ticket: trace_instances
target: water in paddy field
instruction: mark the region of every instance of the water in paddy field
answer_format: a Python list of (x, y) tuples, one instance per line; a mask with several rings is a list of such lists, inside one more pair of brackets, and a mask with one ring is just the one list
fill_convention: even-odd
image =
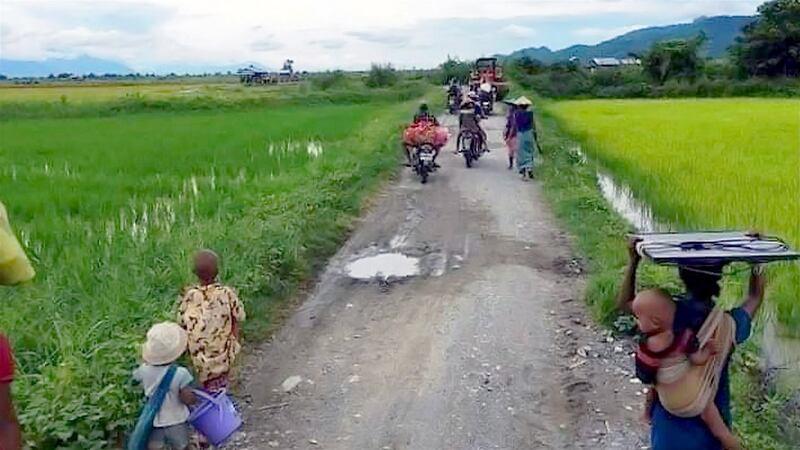
[(621, 216), (628, 222), (634, 226), (636, 230), (643, 232), (668, 231), (670, 228), (657, 222), (652, 211), (649, 206), (637, 200), (628, 186), (617, 184), (612, 177), (601, 172), (597, 172), (597, 177), (598, 185), (604, 197)]
[(420, 274), (420, 268), (419, 259), (407, 256), (401, 253), (385, 253), (358, 259), (347, 265), (346, 270), (349, 277), (360, 280), (365, 280), (377, 279), (382, 280), (406, 278)]
[[(792, 389), (800, 388), (800, 339), (784, 336), (773, 312), (766, 310), (763, 331), (761, 338), (762, 357), (767, 376), (782, 386)], [(598, 170), (596, 174), (598, 186), (604, 197), (616, 212), (620, 215), (638, 231), (643, 232), (655, 232), (676, 231), (666, 224), (658, 222), (649, 205), (635, 198), (633, 191), (628, 186), (616, 182), (611, 175)], [(582, 164), (588, 163), (588, 159), (579, 146), (571, 150), (578, 155)]]
[(269, 155), (274, 155), (279, 157), (284, 154), (290, 154), (305, 150), (306, 154), (312, 158), (320, 157), (324, 152), (324, 148), (322, 142), (311, 140), (303, 142), (299, 141), (288, 140), (276, 143), (274, 142), (268, 142), (265, 147)]
[(320, 142), (312, 141), (307, 142), (307, 154), (315, 158), (321, 156), (324, 150)]
[[(598, 186), (603, 196), (609, 203), (615, 211), (619, 214), (639, 232), (652, 232), (671, 231), (670, 227), (657, 221), (650, 207), (645, 203), (636, 199), (631, 189), (626, 185), (617, 183), (612, 176), (601, 171), (597, 170), (596, 174)], [(569, 150), (578, 156), (577, 157), (581, 164), (586, 164), (589, 160), (578, 144), (577, 145)]]
[(773, 311), (766, 306), (767, 311), (765, 323), (761, 337), (762, 346), (762, 356), (764, 360), (764, 366), (767, 372), (767, 376), (773, 379), (780, 386), (790, 390), (800, 388), (800, 339), (783, 336), (781, 332), (781, 326), (778, 322)]

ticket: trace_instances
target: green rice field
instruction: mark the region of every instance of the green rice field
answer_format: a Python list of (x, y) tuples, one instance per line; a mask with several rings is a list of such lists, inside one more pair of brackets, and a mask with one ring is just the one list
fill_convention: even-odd
[(146, 329), (155, 322), (174, 318), (174, 307), (181, 288), (192, 281), (189, 265), (192, 252), (205, 246), (216, 250), (223, 258), (223, 281), (238, 288), (248, 311), (244, 338), (253, 340), (267, 333), (281, 302), (336, 249), (364, 197), (396, 165), (400, 153), (395, 143), (399, 127), (415, 107), (410, 103), (375, 101), (369, 103), (210, 111), (128, 113), (106, 117), (0, 119), (0, 197), (7, 206), (12, 223), (31, 256), (39, 275), (32, 284), (0, 291), (0, 329), (11, 338), (19, 363), (19, 377), (14, 386), (18, 410), (30, 448), (105, 448), (115, 443), (137, 417), (142, 397), (128, 382)]
[[(555, 117), (563, 128), (580, 141), (585, 152), (632, 189), (637, 197), (650, 205), (658, 218), (680, 229), (755, 229), (782, 237), (796, 247), (800, 247), (800, 99), (687, 99), (683, 100), (600, 100), (560, 102), (547, 105), (546, 110)], [(800, 335), (800, 271), (795, 264), (773, 267), (768, 297), (786, 334)]]
[(187, 98), (207, 96), (214, 97), (268, 97), (293, 86), (265, 86), (254, 89), (243, 86), (235, 80), (227, 83), (223, 82), (209, 83), (186, 81), (140, 83), (128, 82), (100, 82), (79, 84), (75, 83), (57, 83), (37, 85), (22, 85), (0, 84), (0, 104), (23, 102), (45, 102), (100, 103), (131, 96), (144, 96), (155, 99), (180, 97)]

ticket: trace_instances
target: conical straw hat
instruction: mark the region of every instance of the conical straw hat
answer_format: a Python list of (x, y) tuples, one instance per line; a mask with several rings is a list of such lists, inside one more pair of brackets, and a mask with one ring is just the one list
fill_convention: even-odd
[(531, 100), (524, 96), (520, 97), (514, 101), (514, 104), (518, 106), (529, 106), (533, 104)]

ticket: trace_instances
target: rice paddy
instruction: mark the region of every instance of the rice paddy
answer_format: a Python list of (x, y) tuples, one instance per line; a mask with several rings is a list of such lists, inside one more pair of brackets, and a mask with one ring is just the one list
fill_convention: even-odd
[(223, 257), (223, 280), (239, 289), (252, 320), (246, 323), (245, 337), (262, 337), (272, 324), (273, 310), (336, 248), (365, 194), (397, 162), (396, 128), (414, 108), (410, 103), (369, 103), (232, 110), (132, 113), (100, 117), (10, 119), (0, 121), (0, 194), (14, 226), (39, 272), (34, 284), (0, 291), (0, 329), (12, 339), (20, 369), (14, 392), (28, 443), (32, 448), (104, 448), (113, 444), (137, 417), (142, 395), (129, 384), (130, 372), (137, 360), (145, 329), (157, 321), (174, 319), (174, 307), (181, 288), (192, 281), (189, 265), (191, 252), (202, 247), (214, 248)]
[(206, 83), (193, 81), (157, 82), (146, 83), (100, 82), (82, 84), (71, 83), (32, 85), (22, 85), (0, 84), (0, 104), (27, 102), (101, 103), (133, 96), (143, 96), (151, 99), (209, 97), (216, 98), (260, 98), (272, 96), (287, 89), (297, 89), (299, 85), (283, 86), (261, 86), (255, 89), (245, 87), (232, 78), (231, 82)]
[[(546, 105), (547, 112), (554, 115), (565, 130), (579, 139), (588, 154), (632, 189), (637, 198), (649, 204), (659, 220), (687, 230), (718, 229), (753, 229), (782, 237), (796, 247), (800, 246), (800, 101), (793, 99), (689, 99), (660, 101), (573, 101)], [(800, 331), (800, 271), (796, 265), (774, 267), (768, 296), (785, 333), (797, 335)]]

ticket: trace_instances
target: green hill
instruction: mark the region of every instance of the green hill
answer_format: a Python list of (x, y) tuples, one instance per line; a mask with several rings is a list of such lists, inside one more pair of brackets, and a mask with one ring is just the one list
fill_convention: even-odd
[(533, 47), (519, 50), (507, 56), (511, 58), (527, 57), (549, 63), (568, 59), (574, 57), (585, 60), (597, 57), (624, 57), (631, 53), (638, 54), (648, 49), (654, 42), (671, 39), (691, 38), (701, 32), (705, 33), (708, 39), (703, 49), (705, 56), (716, 58), (726, 56), (728, 48), (732, 45), (744, 26), (755, 20), (755, 16), (717, 16), (713, 17), (701, 17), (690, 23), (645, 28), (633, 31), (595, 45), (574, 45), (557, 51), (553, 51), (546, 47)]

